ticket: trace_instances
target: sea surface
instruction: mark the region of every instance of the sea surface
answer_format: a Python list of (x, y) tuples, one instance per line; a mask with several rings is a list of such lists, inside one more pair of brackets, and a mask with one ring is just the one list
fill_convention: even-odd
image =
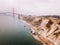
[(15, 18), (12, 16), (4, 15), (0, 15), (0, 45), (41, 45), (43, 44), (37, 41), (33, 38), (31, 33), (29, 29), (31, 29), (27, 26), (29, 25), (27, 25), (21, 21), (19, 21), (21, 20), (16, 17)]

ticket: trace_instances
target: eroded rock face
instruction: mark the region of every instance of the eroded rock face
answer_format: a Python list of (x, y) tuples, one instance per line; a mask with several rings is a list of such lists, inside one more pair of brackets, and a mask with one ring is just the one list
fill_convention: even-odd
[[(60, 18), (57, 18), (57, 17), (40, 17), (40, 16), (27, 16), (22, 19), (25, 20), (28, 23), (33, 26), (32, 27), (30, 27), (34, 29), (36, 34), (35, 35), (37, 35), (41, 39), (42, 42), (46, 43), (47, 45), (60, 45)], [(52, 42), (52, 44), (50, 44)], [(42, 39), (42, 38), (44, 38)], [(44, 39), (44, 40), (43, 40)]]

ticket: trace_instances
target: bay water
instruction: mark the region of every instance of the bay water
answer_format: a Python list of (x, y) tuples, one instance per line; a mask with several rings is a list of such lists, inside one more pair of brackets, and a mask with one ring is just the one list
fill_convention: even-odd
[[(41, 45), (43, 44), (37, 41), (33, 38), (31, 33), (29, 29), (31, 29), (27, 26), (29, 25), (27, 25), (21, 21), (17, 18), (15, 18), (11, 16), (4, 15), (0, 15), (0, 45)], [(25, 27), (24, 28), (24, 26), (25, 26)]]

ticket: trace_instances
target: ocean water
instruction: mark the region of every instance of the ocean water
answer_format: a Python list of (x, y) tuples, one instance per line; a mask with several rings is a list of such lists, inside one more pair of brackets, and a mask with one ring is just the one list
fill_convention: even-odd
[[(4, 16), (6, 15), (0, 15), (0, 45), (41, 45), (43, 44), (37, 41), (33, 38), (31, 33), (29, 29), (31, 28), (27, 27), (29, 26), (19, 20), (18, 18), (14, 18), (11, 16), (6, 16), (8, 15)], [(25, 26), (25, 27), (24, 28), (24, 26)]]

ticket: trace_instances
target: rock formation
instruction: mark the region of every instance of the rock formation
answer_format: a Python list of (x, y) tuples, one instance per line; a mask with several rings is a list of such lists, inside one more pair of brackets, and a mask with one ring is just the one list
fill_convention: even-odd
[(45, 45), (60, 45), (60, 18), (55, 16), (21, 16), (21, 19), (24, 21), (30, 26), (33, 37), (37, 40), (40, 41)]

